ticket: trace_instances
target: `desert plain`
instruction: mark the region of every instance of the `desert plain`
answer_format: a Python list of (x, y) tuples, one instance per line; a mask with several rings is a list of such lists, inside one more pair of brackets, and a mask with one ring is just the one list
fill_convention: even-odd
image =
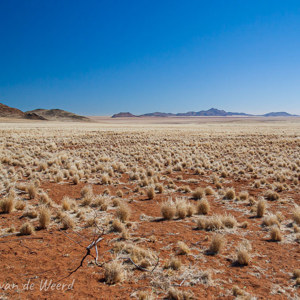
[(300, 118), (153, 118), (113, 119), (106, 117), (93, 117), (94, 123), (68, 123), (3, 119), (0, 123), (0, 236), (0, 299), (260, 299), (299, 299), (300, 271)]

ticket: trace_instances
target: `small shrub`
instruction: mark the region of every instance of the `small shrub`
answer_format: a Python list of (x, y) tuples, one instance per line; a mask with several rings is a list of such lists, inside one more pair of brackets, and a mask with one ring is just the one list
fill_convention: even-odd
[(116, 219), (115, 220), (114, 219), (112, 223), (111, 227), (112, 225), (112, 230), (115, 232), (120, 232), (120, 233), (125, 231), (125, 227), (124, 225), (120, 220)]
[(71, 200), (69, 197), (65, 196), (64, 196), (62, 200), (62, 209), (65, 211), (67, 211), (71, 209), (71, 203), (72, 205)]
[(209, 213), (210, 209), (210, 205), (207, 199), (202, 199), (197, 203), (196, 208), (197, 214), (206, 215)]
[(169, 220), (173, 219), (176, 213), (176, 207), (173, 201), (172, 200), (168, 200), (170, 201), (163, 202), (161, 206), (161, 213), (163, 218), (167, 220)]
[(274, 201), (279, 199), (279, 197), (278, 193), (271, 190), (269, 190), (265, 193), (265, 197), (267, 200)]
[(15, 205), (15, 201), (13, 197), (12, 196), (8, 196), (10, 197), (4, 198), (2, 201), (1, 199), (0, 206), (3, 213), (11, 213), (13, 210)]
[(170, 300), (190, 300), (195, 299), (192, 293), (191, 292), (182, 290), (176, 289), (172, 287), (168, 291), (167, 299)]
[(155, 195), (155, 191), (153, 187), (149, 187), (151, 188), (148, 188), (146, 193), (149, 200), (150, 199), (154, 199)]
[(214, 255), (220, 253), (222, 249), (226, 243), (226, 240), (224, 236), (220, 234), (215, 234), (212, 238), (212, 240), (208, 250), (209, 253)]
[(192, 194), (193, 199), (198, 200), (202, 199), (202, 198), (204, 195), (204, 190), (201, 188), (197, 188)]
[(190, 253), (190, 249), (184, 242), (180, 241), (177, 244), (177, 245), (179, 249), (178, 254), (181, 255), (185, 255)]
[(48, 227), (50, 223), (50, 215), (51, 217), (50, 210), (48, 208), (44, 207), (42, 207), (41, 209), (40, 207), (39, 218), (39, 222), (40, 228), (44, 229)]
[(210, 187), (206, 187), (204, 191), (205, 191), (205, 195), (213, 195), (214, 194), (214, 190)]
[(164, 266), (165, 269), (171, 269), (176, 270), (176, 271), (180, 269), (182, 265), (181, 260), (175, 257), (173, 257), (167, 261)]
[(73, 176), (72, 181), (74, 185), (78, 185), (78, 184), (80, 180), (79, 176), (78, 175), (74, 175), (76, 176)]
[(110, 285), (115, 284), (124, 280), (125, 276), (125, 272), (124, 268), (122, 264), (116, 260), (113, 261), (105, 265), (105, 272), (104, 274), (105, 282)]
[(63, 216), (61, 221), (63, 226), (63, 229), (67, 230), (67, 229), (71, 228), (71, 229), (75, 227), (75, 224), (72, 218), (67, 215), (66, 215), (64, 216)]
[(117, 209), (116, 214), (117, 218), (121, 220), (123, 222), (127, 221), (129, 219), (131, 212), (129, 206), (125, 204), (121, 204)]
[(235, 198), (235, 192), (233, 188), (229, 188), (231, 189), (227, 189), (224, 196), (224, 199), (230, 200), (234, 200)]
[(265, 200), (262, 199), (258, 201), (257, 205), (257, 209), (256, 213), (258, 218), (264, 217), (263, 216), (265, 213), (266, 208), (266, 204)]
[(295, 279), (300, 278), (300, 269), (295, 269), (293, 272), (293, 276)]
[(273, 241), (281, 241), (282, 239), (282, 235), (279, 228), (277, 226), (273, 226), (271, 229), (270, 234), (270, 239)]
[(293, 214), (293, 219), (296, 224), (300, 225), (300, 207), (298, 206), (297, 206)]
[(240, 265), (245, 266), (243, 265), (248, 265), (250, 261), (250, 255), (248, 249), (242, 246), (239, 246), (237, 249), (237, 255), (236, 262)]
[(243, 191), (239, 193), (239, 199), (242, 201), (246, 201), (248, 199), (249, 195), (247, 191)]
[(27, 190), (29, 197), (29, 199), (33, 199), (35, 198), (37, 194), (37, 190), (36, 186), (32, 183), (27, 186)]
[(27, 222), (23, 224), (20, 229), (20, 235), (30, 235), (34, 233), (34, 228), (31, 223)]

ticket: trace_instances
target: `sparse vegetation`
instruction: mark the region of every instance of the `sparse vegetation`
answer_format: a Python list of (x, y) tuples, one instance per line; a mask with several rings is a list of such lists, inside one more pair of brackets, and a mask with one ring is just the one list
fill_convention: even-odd
[[(111, 127), (109, 121), (100, 129), (97, 123), (86, 126), (77, 124), (57, 126), (54, 122), (39, 127), (33, 121), (29, 129), (23, 123), (6, 124), (1, 128), (0, 187), (0, 207), (3, 248), (1, 259), (5, 275), (15, 279), (14, 274), (31, 274), (31, 269), (40, 275), (45, 269), (50, 279), (65, 269), (63, 276), (78, 266), (86, 253), (87, 246), (99, 237), (97, 252), (94, 247), (79, 268), (70, 278), (88, 278), (91, 287), (89, 297), (115, 297), (149, 299), (168, 297), (172, 299), (191, 299), (212, 298), (217, 296), (247, 298), (252, 292), (254, 297), (265, 299), (272, 295), (282, 295), (294, 299), (300, 282), (297, 251), (300, 241), (300, 211), (298, 205), (300, 161), (298, 157), (299, 139), (298, 120), (281, 129), (282, 122), (271, 121), (259, 126), (253, 121), (245, 126), (241, 119), (218, 126), (218, 121), (212, 124), (199, 126), (200, 118), (195, 118), (192, 124), (152, 125), (139, 126)], [(216, 274), (216, 281), (212, 288), (211, 274)], [(7, 297), (14, 297), (11, 291), (5, 291)], [(79, 290), (75, 290), (79, 297), (85, 297)], [(105, 288), (106, 283), (110, 285), (108, 294)], [(58, 260), (61, 270), (55, 269)], [(53, 290), (54, 299), (60, 296)], [(239, 275), (248, 271), (246, 278)], [(249, 243), (253, 243), (253, 253)], [(240, 267), (249, 265), (245, 270)], [(277, 257), (289, 257), (284, 260)], [(24, 262), (20, 266), (18, 259)]]

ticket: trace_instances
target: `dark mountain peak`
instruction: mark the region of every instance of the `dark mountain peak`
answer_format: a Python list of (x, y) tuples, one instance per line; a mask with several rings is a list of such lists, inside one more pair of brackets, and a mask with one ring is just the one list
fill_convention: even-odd
[(115, 114), (111, 117), (114, 118), (125, 118), (132, 117), (136, 117), (136, 115), (134, 115), (129, 112), (121, 112), (117, 114)]

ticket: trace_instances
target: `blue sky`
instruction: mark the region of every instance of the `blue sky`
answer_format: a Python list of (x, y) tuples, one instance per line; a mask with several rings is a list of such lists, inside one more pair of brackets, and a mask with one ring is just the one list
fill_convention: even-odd
[(86, 115), (108, 115), (122, 111), (129, 111), (136, 114), (156, 111), (175, 112), (197, 111), (214, 107), (231, 111), (241, 111), (251, 113), (262, 113), (272, 111), (285, 111), (300, 114), (300, 1), (253, 0), (249, 1), (212, 1), (141, 0), (137, 1), (91, 0), (80, 1), (58, 0), (0, 0), (0, 102), (25, 110), (40, 108), (59, 108)]

